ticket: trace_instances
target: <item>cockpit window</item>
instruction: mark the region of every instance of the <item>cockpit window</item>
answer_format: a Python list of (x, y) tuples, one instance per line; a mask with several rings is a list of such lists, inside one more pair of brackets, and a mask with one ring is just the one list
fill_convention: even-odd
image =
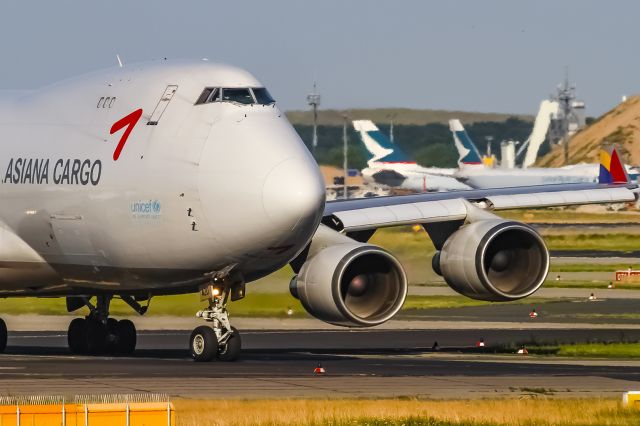
[(202, 104), (219, 101), (220, 95), (220, 89), (216, 88), (205, 88), (198, 99), (195, 104), (197, 105)]
[(207, 103), (208, 100), (211, 94), (214, 89), (212, 88), (205, 88), (199, 97), (195, 104), (197, 105)]
[(252, 88), (257, 103), (260, 104), (266, 105), (270, 104), (275, 103), (275, 101), (271, 96), (267, 90), (266, 88)]
[(224, 88), (222, 92), (222, 100), (225, 101), (235, 102), (243, 104), (253, 104), (254, 100), (248, 88)]
[(215, 88), (210, 96), (208, 100), (208, 102), (216, 102), (220, 101), (220, 99), (221, 89), (217, 88)]
[(206, 87), (203, 91), (195, 103), (197, 105), (223, 101), (240, 103), (246, 105), (254, 104), (269, 105), (275, 103), (275, 101), (268, 92), (266, 88), (218, 88)]

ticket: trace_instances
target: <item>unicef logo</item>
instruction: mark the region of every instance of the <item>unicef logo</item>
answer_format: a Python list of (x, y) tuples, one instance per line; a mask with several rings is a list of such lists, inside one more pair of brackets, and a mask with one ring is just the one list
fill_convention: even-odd
[(157, 200), (149, 200), (147, 201), (141, 201), (133, 202), (130, 206), (130, 210), (134, 217), (141, 218), (159, 218), (161, 214), (161, 203)]

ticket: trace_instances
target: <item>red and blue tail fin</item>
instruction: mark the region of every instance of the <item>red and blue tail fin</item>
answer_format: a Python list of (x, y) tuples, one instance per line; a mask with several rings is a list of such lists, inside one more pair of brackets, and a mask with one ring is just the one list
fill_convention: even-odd
[(616, 148), (612, 146), (607, 147), (603, 147), (600, 152), (599, 183), (606, 184), (621, 184), (629, 182), (629, 178), (625, 168), (621, 161), (620, 156)]

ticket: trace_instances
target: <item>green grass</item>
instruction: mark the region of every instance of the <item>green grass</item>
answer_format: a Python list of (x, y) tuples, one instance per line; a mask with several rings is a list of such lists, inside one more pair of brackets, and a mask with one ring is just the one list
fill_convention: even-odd
[(615, 286), (615, 289), (626, 290), (640, 290), (640, 282), (636, 283), (625, 283), (615, 282), (612, 280), (605, 281), (601, 280), (566, 280), (556, 281), (552, 276), (543, 284), (543, 288), (573, 288), (596, 289), (607, 289), (610, 282), (614, 282)]
[(557, 355), (561, 356), (578, 357), (594, 357), (617, 358), (636, 358), (640, 356), (640, 343), (617, 343), (607, 344), (595, 343), (592, 344), (561, 345)]
[(612, 233), (610, 234), (586, 234), (544, 235), (544, 239), (547, 245), (550, 250), (603, 250), (626, 251), (631, 251), (640, 250), (640, 239), (636, 238), (630, 238), (628, 234), (622, 233)]
[[(544, 355), (550, 355), (568, 357), (593, 358), (638, 358), (640, 355), (640, 343), (586, 343), (584, 344), (544, 345), (525, 345), (529, 354)], [(509, 348), (508, 352), (514, 352), (517, 348)]]
[(551, 316), (554, 318), (569, 318), (577, 320), (585, 319), (620, 320), (640, 320), (640, 313), (630, 313), (576, 313), (568, 315), (569, 314), (555, 314)]
[(464, 296), (408, 296), (403, 308), (404, 311), (432, 309), (447, 308), (456, 308), (474, 306), (484, 306), (498, 303), (502, 305), (507, 304), (537, 304), (552, 303), (554, 299), (531, 297), (510, 302), (490, 302), (471, 299)]
[[(243, 300), (229, 303), (229, 309), (233, 316), (240, 317), (287, 317), (287, 308), (292, 308), (294, 312), (293, 317), (306, 317), (306, 313), (298, 300), (294, 299), (291, 295), (282, 293), (249, 293)], [(0, 300), (0, 312), (8, 314), (40, 314), (61, 315), (66, 314), (65, 300), (61, 298), (13, 298)], [(197, 311), (206, 307), (206, 302), (201, 302), (199, 294), (185, 294), (172, 296), (159, 296), (152, 298), (149, 310), (147, 315), (194, 316)], [(119, 299), (114, 299), (111, 304), (110, 313), (115, 316), (129, 316), (134, 314), (130, 307)], [(83, 308), (77, 312), (86, 314), (87, 310)]]
[(550, 272), (611, 272), (613, 277), (614, 271), (623, 270), (627, 270), (630, 266), (633, 269), (638, 269), (640, 265), (628, 264), (618, 263), (620, 264), (604, 264), (584, 263), (582, 264), (552, 264), (550, 268)]
[[(293, 311), (292, 317), (309, 317), (300, 302), (287, 293), (248, 293), (246, 297), (239, 301), (229, 303), (228, 307), (233, 317), (289, 317), (287, 312), (290, 307)], [(64, 298), (11, 298), (0, 300), (0, 313), (9, 314), (32, 314), (63, 315), (67, 313)], [(171, 296), (158, 296), (153, 298), (147, 315), (193, 316), (196, 312), (206, 306), (206, 302), (200, 302), (199, 294), (188, 294)], [(407, 311), (487, 305), (493, 303), (470, 299), (463, 296), (408, 296), (402, 310)], [(110, 313), (115, 316), (128, 316), (133, 315), (133, 311), (123, 302), (119, 299), (113, 299), (111, 306)], [(534, 298), (528, 298), (508, 303), (526, 304), (533, 303), (538, 304), (550, 302), (552, 299)], [(83, 308), (77, 312), (86, 314), (87, 310)]]
[(369, 243), (381, 246), (391, 252), (401, 260), (421, 260), (426, 262), (424, 268), (431, 268), (431, 258), (436, 250), (431, 240), (426, 232), (421, 228), (416, 232), (411, 226), (401, 226), (403, 227), (386, 228), (378, 229), (369, 242)]
[(625, 223), (636, 224), (640, 223), (640, 212), (635, 211), (631, 211), (592, 213), (579, 212), (574, 209), (569, 208), (567, 209), (541, 209), (519, 210), (504, 210), (497, 213), (504, 218), (532, 223), (573, 223), (577, 224), (592, 223)]

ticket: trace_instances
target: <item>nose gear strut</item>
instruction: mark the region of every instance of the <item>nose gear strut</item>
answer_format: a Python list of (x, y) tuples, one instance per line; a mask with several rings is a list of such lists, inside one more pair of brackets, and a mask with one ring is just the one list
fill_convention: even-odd
[(238, 359), (241, 349), (241, 338), (238, 330), (230, 325), (228, 312), (226, 306), (230, 295), (242, 294), (244, 297), (244, 289), (240, 292), (235, 289), (239, 286), (243, 286), (243, 282), (233, 282), (227, 272), (222, 275), (218, 274), (205, 286), (200, 289), (201, 299), (208, 300), (208, 308), (197, 312), (196, 316), (210, 323), (210, 325), (199, 326), (193, 330), (190, 340), (190, 351), (195, 362), (208, 362), (216, 358), (221, 361), (234, 361)]

